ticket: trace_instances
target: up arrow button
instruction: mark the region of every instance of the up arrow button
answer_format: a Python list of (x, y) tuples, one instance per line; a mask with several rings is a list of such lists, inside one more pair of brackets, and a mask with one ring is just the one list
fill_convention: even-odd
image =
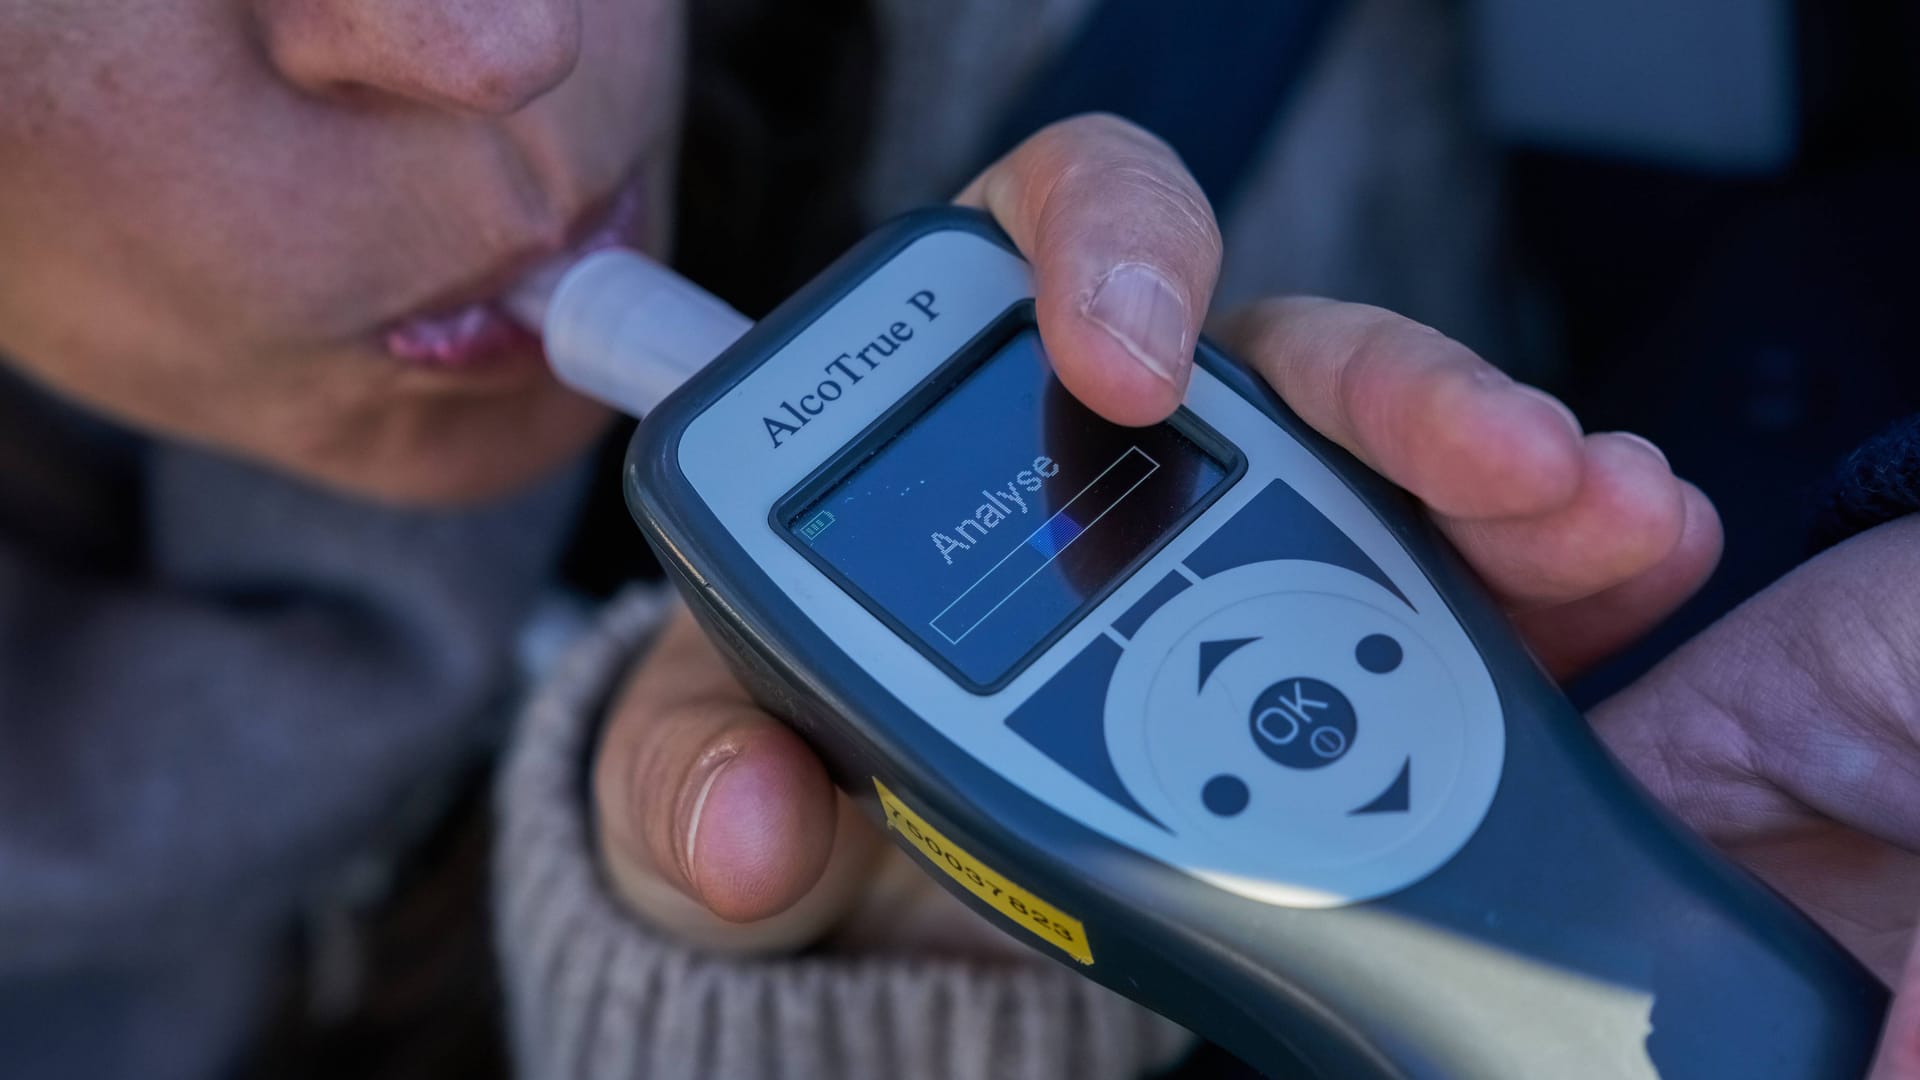
[(1221, 662), (1236, 651), (1260, 639), (1251, 637), (1245, 638), (1204, 641), (1199, 645), (1199, 665), (1196, 692), (1203, 691), (1208, 678)]

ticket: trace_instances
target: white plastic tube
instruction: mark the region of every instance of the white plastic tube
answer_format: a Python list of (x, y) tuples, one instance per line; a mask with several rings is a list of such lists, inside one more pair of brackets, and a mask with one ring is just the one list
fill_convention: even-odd
[(647, 414), (664, 398), (734, 342), (751, 325), (749, 320), (708, 292), (655, 261), (630, 250), (611, 248), (596, 251), (570, 264), (537, 271), (508, 295), (506, 305), (514, 317), (540, 334), (555, 377), (574, 390), (639, 418)]

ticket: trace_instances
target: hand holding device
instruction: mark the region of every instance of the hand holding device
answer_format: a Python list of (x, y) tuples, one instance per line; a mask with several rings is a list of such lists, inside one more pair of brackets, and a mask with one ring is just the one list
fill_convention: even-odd
[[(1450, 541), (1503, 598), (1533, 648), (1556, 674), (1567, 675), (1646, 630), (1702, 581), (1717, 556), (1719, 536), (1711, 506), (1632, 440), (1606, 435), (1582, 438), (1556, 402), (1507, 381), (1469, 351), (1412, 322), (1360, 305), (1291, 298), (1255, 305), (1224, 321), (1220, 336), (1316, 428), (1428, 504)], [(841, 909), (871, 862), (862, 822), (836, 833), (834, 799), (810, 750), (723, 679), (708, 694), (691, 694), (642, 675), (616, 710), (598, 774), (603, 836), (615, 878), (646, 883), (644, 908), (657, 923), (708, 939), (737, 941), (743, 934), (708, 911), (759, 922), (753, 940), (803, 944), (819, 924), (818, 908)], [(1156, 378), (1136, 377), (1137, 360), (1087, 309), (1095, 284), (1124, 262), (1157, 266), (1191, 301), (1185, 336), (1191, 342), (1209, 302), (1220, 243), (1207, 202), (1176, 159), (1152, 137), (1109, 119), (1087, 118), (1056, 125), (1022, 146), (968, 187), (962, 202), (991, 210), (1035, 265), (1039, 308), (1053, 360), (1093, 410), (1114, 420), (1151, 421), (1166, 415), (1179, 400)], [(695, 846), (680, 807), (707, 790), (705, 822), (772, 821), (783, 835), (765, 846), (745, 841), (746, 829), (707, 830)], [(646, 665), (681, 673), (718, 666), (717, 658), (690, 637), (687, 650)], [(703, 765), (717, 759), (745, 766), (749, 780), (705, 790)], [(1190, 356), (1164, 357), (1182, 386)]]
[[(1031, 274), (1001, 234), (973, 216), (924, 214), (900, 221), (856, 248), (669, 400), (635, 438), (626, 480), (636, 519), (744, 680), (822, 750), (838, 783), (866, 803), (979, 908), (1087, 966), (1089, 973), (1268, 1066), (1296, 1057), (1337, 1075), (1706, 1076), (1771, 1069), (1786, 1075), (1847, 1077), (1865, 1065), (1881, 990), (1842, 953), (1780, 903), (1667, 822), (1608, 761), (1572, 709), (1513, 640), (1504, 619), (1403, 501), (1203, 342), (1185, 408), (1161, 425), (1126, 429), (1096, 417), (1061, 388), (1034, 329)], [(1736, 1013), (1769, 1021), (1760, 1035), (1735, 1031)]]
[[(1266, 709), (1257, 709), (1251, 721), (1256, 743), (1261, 749), (1282, 748), (1298, 749), (1298, 738), (1304, 737), (1304, 729), (1311, 725), (1319, 712), (1341, 704), (1334, 686), (1314, 680), (1310, 687), (1306, 678), (1294, 678), (1292, 687), (1271, 686), (1261, 693), (1265, 696), (1274, 696), (1268, 692), (1276, 692), (1280, 696), (1274, 701), (1267, 701)], [(812, 423), (812, 417), (818, 417), (829, 403), (839, 399), (839, 395), (848, 389), (837, 382), (831, 388), (823, 381), (816, 395), (801, 394), (794, 402), (783, 402), (783, 408), (789, 419), (772, 419), (772, 417), (762, 417), (762, 421), (767, 421), (769, 438), (780, 438), (781, 434), (794, 434)], [(1320, 753), (1323, 758), (1323, 765), (1334, 765), (1346, 760), (1346, 756), (1351, 749), (1365, 741), (1356, 737), (1357, 728), (1351, 723), (1343, 723), (1351, 720), (1355, 717), (1342, 717), (1342, 722), (1316, 728), (1314, 734), (1320, 738), (1315, 742), (1308, 742), (1308, 748), (1315, 753)], [(1386, 638), (1387, 642), (1384, 651), (1373, 650), (1371, 664), (1364, 654), (1366, 650), (1356, 650), (1356, 655), (1361, 661), (1361, 666), (1377, 675), (1391, 675), (1397, 671), (1402, 671), (1415, 680), (1420, 677), (1412, 674), (1422, 670), (1420, 663), (1407, 663), (1407, 654), (1399, 641), (1390, 634), (1370, 634), (1360, 642), (1364, 645), (1376, 638)], [(1102, 549), (1112, 545), (1112, 536), (1103, 542), (1097, 537), (1080, 545), (1079, 551), (1069, 559), (1061, 559), (1062, 573), (1055, 576), (1073, 585), (1074, 577), (1101, 578), (1110, 576), (1110, 569), (1105, 574), (1096, 567), (1089, 569), (1089, 560), (1102, 554)], [(1147, 490), (1138, 484), (1148, 484), (1152, 478), (1152, 474), (1160, 470), (1160, 458), (1138, 446), (1130, 446), (1106, 469), (1102, 469), (1102, 474), (1112, 480), (1112, 471), (1130, 460), (1134, 471), (1139, 474), (1133, 485), (1121, 487), (1121, 498), (1133, 490)], [(1184, 473), (1193, 473), (1184, 479), (1195, 481), (1184, 485), (1194, 489), (1186, 493), (1196, 496), (1196, 500), (1204, 500), (1209, 483), (1199, 481), (1216, 479), (1202, 467), (1199, 474), (1182, 467), (1184, 461), (1193, 465), (1204, 465), (1209, 456), (1203, 448), (1199, 455), (1171, 454), (1166, 455), (1169, 466), (1162, 476), (1162, 480), (1179, 480)], [(991, 671), (1005, 661), (1007, 657), (989, 657), (958, 655), (946, 655), (940, 658), (947, 660), (948, 675), (953, 675), (963, 682), (973, 677), (973, 689), (978, 690), (992, 690), (974, 675)], [(884, 356), (905, 343), (898, 339), (910, 335), (910, 327), (904, 323), (893, 323), (881, 338), (873, 338), (879, 353), (872, 357), (866, 352), (853, 352), (842, 358), (851, 363), (859, 363), (863, 361), (871, 366), (865, 371), (874, 371), (877, 356)], [(1402, 769), (1402, 776), (1382, 792), (1382, 796), (1371, 803), (1367, 809), (1356, 809), (1355, 813), (1405, 813), (1405, 769)], [(944, 611), (929, 624), (939, 633), (939, 619), (946, 616), (948, 623), (952, 623), (941, 637), (947, 639), (947, 646), (960, 646), (966, 637), (966, 631), (972, 623), (972, 615), (963, 611), (958, 616)], [(975, 525), (980, 528), (991, 528), (999, 524), (995, 519), (996, 512), (1003, 516), (1014, 512), (1013, 507), (1020, 507), (1021, 503), (1016, 486), (1007, 486), (1008, 502), (1000, 502), (997, 497), (993, 502), (993, 507), (989, 507), (980, 515), (975, 515)], [(1244, 809), (1244, 792), (1238, 796), (1230, 796), (1222, 799), (1204, 798), (1208, 806), (1208, 811), (1217, 817), (1237, 817), (1239, 809)], [(1064, 532), (1048, 532), (1048, 536), (1053, 536), (1055, 548), (1063, 548), (1089, 533), (1086, 523), (1070, 523)], [(817, 540), (831, 524), (831, 519), (822, 519), (814, 509), (808, 505), (808, 518), (803, 526), (809, 533), (805, 540)], [(1351, 873), (1345, 884), (1338, 884), (1338, 874), (1334, 874), (1334, 878), (1329, 878), (1339, 892), (1364, 892), (1369, 888), (1379, 888), (1379, 881), (1370, 886), (1361, 880), (1356, 886)], [(972, 550), (972, 543), (981, 542), (981, 536), (967, 536), (963, 527), (959, 530), (967, 537), (962, 540), (949, 539), (942, 559), (947, 559), (955, 548), (962, 550)], [(813, 502), (820, 502), (834, 498), (845, 498), (847, 492), (838, 488), (845, 488), (845, 481), (835, 488), (835, 484), (828, 484), (828, 489), (823, 492), (807, 492), (812, 496), (818, 496)], [(1069, 499), (1069, 503), (1081, 502), (1081, 496), (1087, 496), (1091, 502), (1097, 502), (1110, 507), (1118, 503), (1108, 503), (1100, 490), (1092, 490), (1091, 497), (1086, 490), (1077, 490), (1077, 494)], [(922, 314), (930, 320), (937, 316), (932, 308), (931, 298), (927, 298), (927, 304), (922, 304)], [(1046, 462), (1038, 456), (1033, 463), (1033, 473), (1044, 473), (1046, 469)], [(854, 377), (861, 369), (852, 369), (852, 371), (841, 371), (840, 375), (849, 382), (859, 382)], [(914, 429), (900, 435), (900, 442), (910, 442), (914, 436), (914, 430), (932, 430), (928, 429)], [(1304, 761), (1297, 763), (1287, 763), (1283, 760), (1283, 764), (1294, 769), (1308, 769), (1309, 765)], [(1394, 801), (1389, 795), (1401, 800), (1399, 807), (1388, 807), (1381, 800)], [(1215, 658), (1215, 667), (1226, 667), (1227, 655)], [(871, 582), (866, 587), (869, 593), (876, 589), (885, 590), (885, 586)], [(1004, 366), (999, 360), (989, 365), (983, 365), (983, 371), (989, 367), (997, 370)], [(887, 334), (891, 334), (893, 348), (889, 348), (881, 343)], [(1176, 598), (1165, 605), (1169, 611), (1180, 606)], [(1179, 515), (1179, 506), (1166, 512), (1175, 520)], [(788, 501), (801, 500), (801, 492), (796, 490)], [(972, 667), (974, 676), (957, 670), (961, 667)], [(1140, 525), (1140, 513), (1133, 513), (1133, 524)], [(1089, 488), (1098, 488), (1099, 474), (1089, 485)], [(1177, 450), (1177, 446), (1170, 444), (1157, 450)], [(1144, 543), (1150, 545), (1154, 540), (1154, 536), (1146, 536)], [(1079, 562), (1079, 572), (1069, 565), (1071, 561)], [(987, 613), (991, 614), (996, 609), (995, 605), (987, 605)], [(1139, 771), (1135, 770), (1135, 786), (1139, 786)], [(1204, 432), (1200, 432), (1200, 437), (1195, 441), (1205, 443)], [(1270, 746), (1261, 746), (1260, 741), (1262, 735)], [(1143, 637), (1152, 640), (1151, 632), (1142, 632)], [(1016, 481), (1024, 487), (1027, 480), (1020, 480), (1016, 474)], [(1039, 551), (1043, 555), (1055, 555), (1059, 551), (1053, 552)], [(1087, 778), (1087, 771), (1080, 769), (1081, 778)], [(1354, 769), (1344, 769), (1345, 774), (1354, 774)], [(1327, 774), (1339, 774), (1333, 769), (1327, 769)], [(1299, 896), (1292, 897), (1297, 904), (1303, 898)], [(1038, 650), (1044, 650), (1044, 643), (1034, 647)], [(1148, 622), (1148, 631), (1154, 625), (1151, 618)], [(1121, 780), (1120, 788), (1125, 791), (1125, 780)], [(1194, 594), (1205, 592), (1196, 586)], [(963, 541), (968, 544), (968, 548), (959, 548)], [(1201, 503), (1195, 502), (1187, 508), (1197, 507)], [(1395, 655), (1381, 659), (1389, 651)], [(1149, 535), (1157, 528), (1146, 528)], [(1247, 640), (1239, 640), (1240, 647), (1245, 645)], [(991, 594), (998, 594), (998, 590), (986, 590)], [(1446, 855), (1442, 854), (1439, 861), (1446, 861)], [(1072, 515), (1068, 512), (1068, 517), (1083, 517), (1083, 515)], [(1046, 557), (1042, 563), (1050, 563), (1050, 557)], [(1398, 788), (1398, 796), (1394, 796), (1394, 788)], [(1319, 889), (1328, 882), (1319, 882)], [(1089, 586), (1089, 588), (1104, 588), (1104, 586)], [(1284, 754), (1279, 757), (1275, 757), (1275, 761), (1280, 761)], [(1333, 903), (1341, 903), (1337, 896)], [(987, 596), (987, 600), (992, 601), (994, 596)], [(1383, 888), (1394, 888), (1391, 883)], [(1240, 805), (1235, 805), (1236, 799), (1240, 799)], [(1206, 661), (1202, 660), (1202, 667), (1206, 667)], [(1121, 559), (1125, 559), (1125, 553), (1120, 554)], [(843, 586), (847, 586), (847, 580), (842, 581)], [(1219, 463), (1216, 456), (1212, 463)], [(1192, 565), (1192, 559), (1188, 559), (1188, 565)], [(1380, 709), (1368, 709), (1376, 713)], [(1038, 594), (1029, 593), (1029, 598)], [(1074, 509), (1069, 505), (1063, 509)], [(1216, 646), (1222, 642), (1211, 642)], [(967, 607), (965, 602), (959, 607)], [(1043, 635), (1051, 630), (1043, 630)], [(1204, 680), (1202, 680), (1202, 690), (1204, 690)], [(1333, 746), (1337, 742), (1343, 746)], [(908, 821), (918, 821), (918, 819), (908, 819)], [(1427, 755), (1428, 762), (1433, 758)], [(963, 595), (959, 600), (966, 600)], [(1442, 753), (1443, 760), (1447, 753)], [(1139, 461), (1135, 461), (1135, 457), (1139, 457)], [(1202, 473), (1206, 473), (1206, 477), (1202, 477)], [(1121, 544), (1121, 548), (1125, 548), (1125, 544)], [(1123, 632), (1123, 636), (1127, 636), (1127, 632)], [(1331, 709), (1337, 713), (1339, 709)], [(1361, 878), (1365, 878), (1365, 874), (1361, 874)], [(1237, 462), (1234, 469), (1238, 469)], [(1127, 480), (1127, 476), (1120, 479)], [(1446, 843), (1439, 846), (1446, 847)], [(1374, 642), (1379, 646), (1380, 642)], [(1378, 740), (1372, 740), (1377, 744)], [(931, 833), (931, 827), (927, 832)]]

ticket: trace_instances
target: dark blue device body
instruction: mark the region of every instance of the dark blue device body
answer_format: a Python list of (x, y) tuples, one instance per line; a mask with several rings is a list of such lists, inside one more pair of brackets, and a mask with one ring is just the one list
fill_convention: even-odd
[[(1386, 979), (1444, 999), (1512, 978), (1567, 979), (1652, 999), (1646, 1023), (1615, 1056), (1566, 1061), (1559, 1077), (1858, 1078), (1868, 1066), (1886, 1005), (1886, 989), (1803, 916), (1670, 818), (1618, 767), (1414, 501), (1305, 426), (1261, 381), (1204, 341), (1196, 360), (1327, 465), (1364, 500), (1434, 584), (1492, 672), (1506, 719), (1505, 764), (1490, 811), (1467, 844), (1439, 869), (1406, 889), (1353, 905), (1306, 911), (1247, 900), (1105, 838), (1004, 779), (915, 715), (814, 627), (720, 524), (682, 474), (676, 448), (690, 421), (907, 243), (936, 229), (964, 229), (1011, 247), (984, 215), (944, 208), (907, 215), (869, 236), (648, 416), (634, 438), (624, 476), (633, 516), (701, 621), (759, 701), (813, 743), (842, 787), (878, 821), (883, 815), (870, 778), (915, 795), (915, 811), (969, 852), (1081, 919), (1100, 953), (1085, 974), (1191, 1028), (1268, 1073), (1349, 1078), (1523, 1076), (1503, 1063), (1552, 1056), (1540, 1042), (1582, 1021), (1550, 1000), (1482, 1027), (1437, 1027), (1405, 1007), (1369, 1007), (1362, 992), (1334, 1010), (1320, 989), (1330, 980)], [(1479, 944), (1480, 959), (1441, 971), (1397, 955), (1380, 928), (1389, 923)], [(1005, 918), (941, 874), (935, 878), (988, 919)]]

